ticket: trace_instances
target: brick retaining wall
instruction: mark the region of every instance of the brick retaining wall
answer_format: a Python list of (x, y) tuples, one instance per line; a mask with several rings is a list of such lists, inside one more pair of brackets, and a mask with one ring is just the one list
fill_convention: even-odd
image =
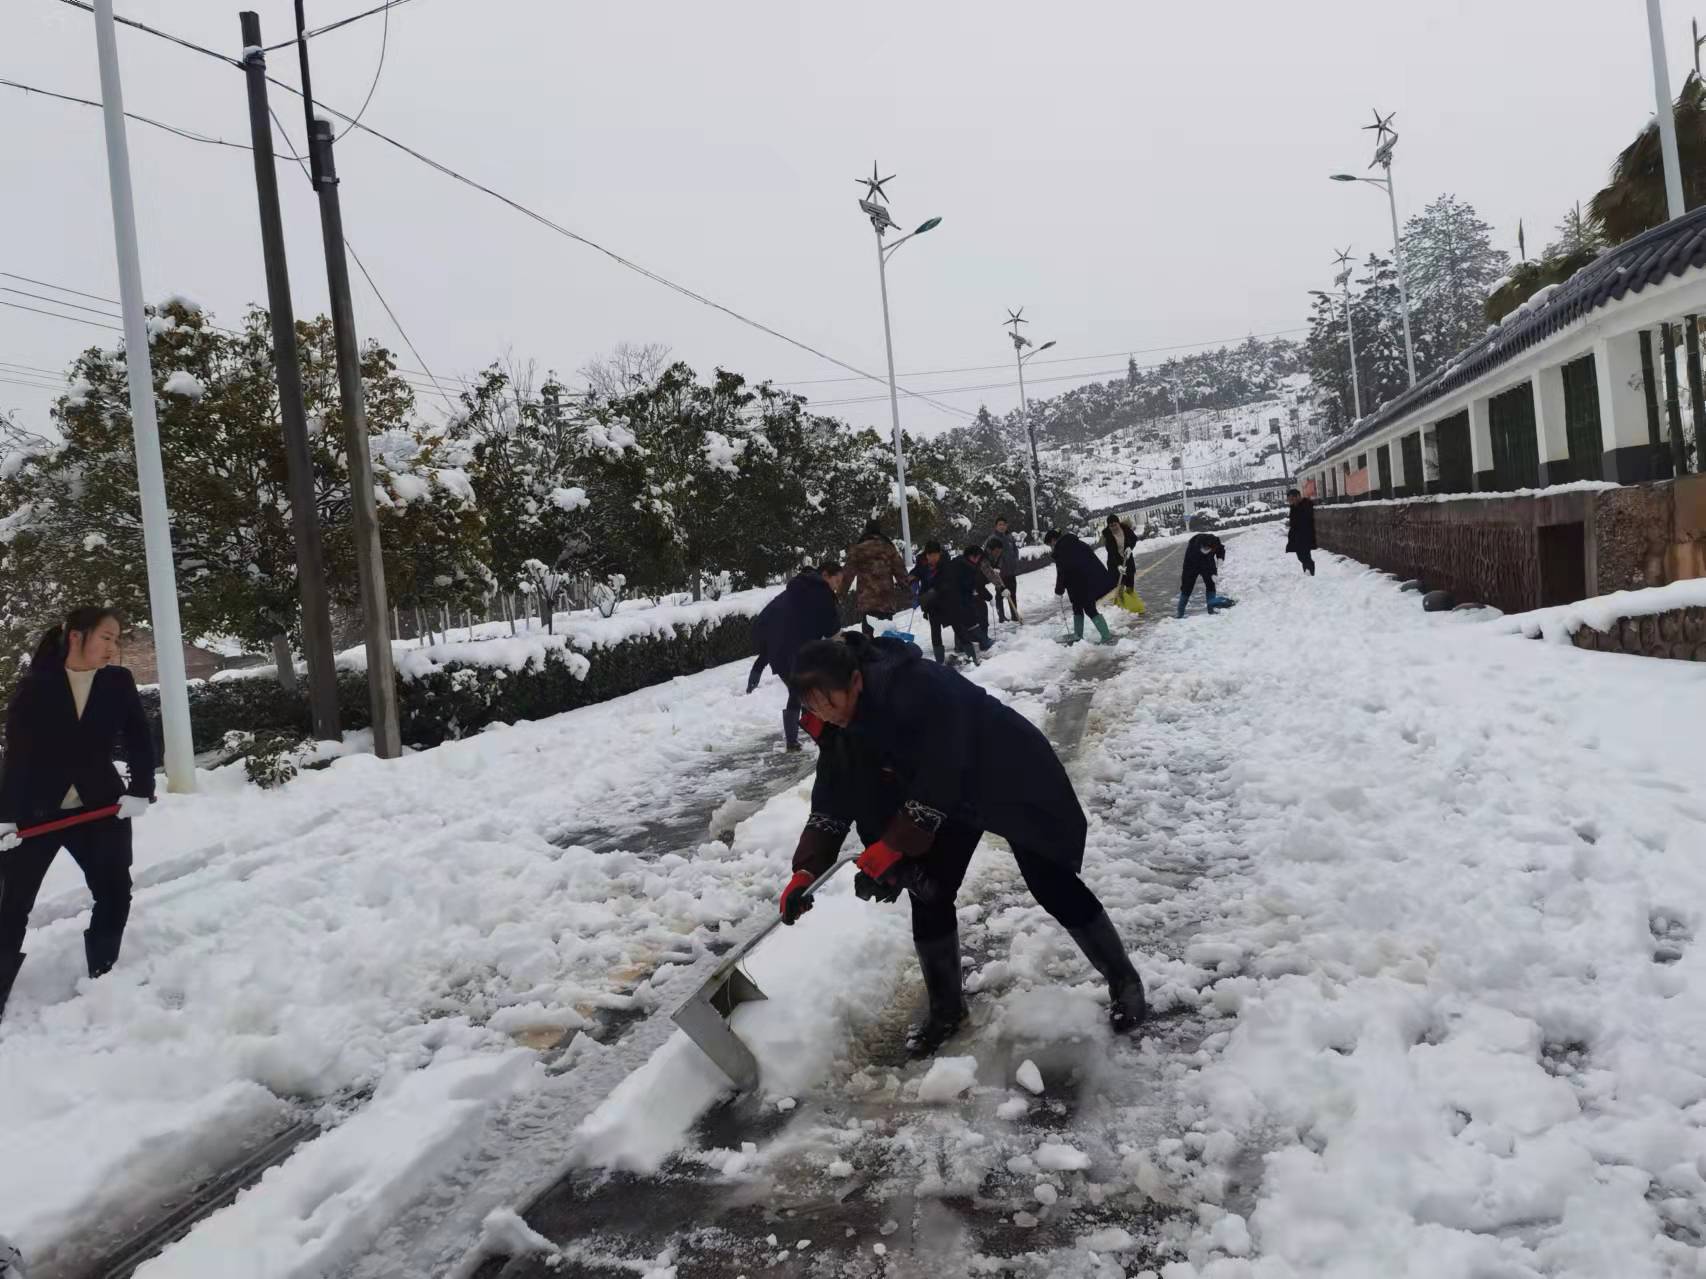
[(1682, 660), (1706, 661), (1706, 608), (1675, 609), (1661, 614), (1621, 619), (1609, 630), (1602, 632), (1586, 624), (1578, 628), (1570, 638), (1574, 646), (1586, 650)]

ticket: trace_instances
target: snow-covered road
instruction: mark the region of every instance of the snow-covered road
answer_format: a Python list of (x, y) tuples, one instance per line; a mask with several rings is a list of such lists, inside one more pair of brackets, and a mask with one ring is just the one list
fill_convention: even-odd
[[(1706, 716), (1706, 672), (1527, 641), (1467, 614), (1427, 615), (1389, 580), (1325, 555), (1318, 579), (1302, 579), (1273, 527), (1233, 539), (1223, 588), (1242, 602), (1223, 617), (1170, 618), (1171, 568), (1160, 564), (1140, 585), (1154, 613), (1113, 651), (1056, 646), (1047, 572), (1023, 580), (1030, 625), (1008, 637), (975, 677), (1076, 744), (1070, 764), (1093, 818), (1086, 873), (1131, 941), (1160, 1014), (1140, 1042), (1108, 1042), (1081, 957), (1026, 895), (998, 846), (981, 853), (962, 898), (975, 1020), (936, 1077), (899, 1065), (898, 1040), (915, 988), (904, 913), (833, 895), (753, 962), (771, 1002), (742, 1009), (742, 1033), (765, 1048), (766, 1095), (742, 1109), (717, 1108), (715, 1076), (658, 1014), (625, 1022), (617, 1043), (533, 1049), (597, 1013), (673, 1007), (751, 912), (768, 909), (805, 810), (804, 790), (761, 748), (781, 705), (777, 686), (743, 699), (744, 668), (727, 667), (538, 724), (517, 726), (389, 765), (353, 757), (269, 795), (242, 788), (165, 803), (138, 830), (147, 869), (122, 967), (97, 985), (76, 980), (79, 920), (69, 913), (37, 929), (0, 1044), (0, 1227), (45, 1260), (37, 1275), (72, 1274), (93, 1222), (187, 1169), (334, 1097), (352, 1111), (237, 1201), (139, 1272), (150, 1277), (440, 1274), (473, 1220), (573, 1164), (572, 1194), (534, 1225), (571, 1248), (547, 1274), (737, 1275), (795, 1253), (780, 1274), (1153, 1273), (1169, 1278), (1696, 1275), (1706, 1217), (1706, 1006), (1697, 993), (1706, 905), (1706, 810), (1687, 748)], [(642, 856), (651, 796), (692, 793), (661, 830), (674, 851)], [(675, 1176), (672, 1216), (638, 1228), (645, 1187)], [(755, 806), (726, 845), (685, 829), (715, 808), (724, 825)], [(492, 1235), (513, 1245), (525, 1232), (499, 1215)], [(1017, 1078), (1026, 1059), (1041, 1075), (1039, 1096)]]

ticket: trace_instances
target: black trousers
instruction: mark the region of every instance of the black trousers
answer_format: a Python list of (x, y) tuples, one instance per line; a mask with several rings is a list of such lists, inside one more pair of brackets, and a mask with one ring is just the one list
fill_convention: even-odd
[(1212, 573), (1199, 570), (1186, 572), (1182, 580), (1181, 589), (1181, 595), (1188, 599), (1194, 590), (1196, 582), (1200, 578), (1204, 584), (1207, 596), (1212, 598), (1215, 593), (1215, 579)]
[(1311, 550), (1298, 550), (1295, 554), (1303, 570), (1311, 576), (1315, 574), (1315, 567)]
[(105, 935), (122, 935), (131, 906), (132, 823), (111, 818), (25, 840), (9, 852), (0, 853), (0, 957), (20, 952), (30, 916), (43, 879), (61, 847), (79, 864), (94, 900), (90, 932)]
[(945, 660), (945, 650), (941, 621), (932, 615), (929, 619), (933, 655), (938, 663)]
[[(931, 890), (927, 898), (911, 893), (912, 927), (915, 941), (927, 942), (952, 932), (957, 926), (955, 898), (984, 832), (949, 822), (942, 827), (926, 858)], [(1013, 852), (1028, 890), (1039, 905), (1067, 930), (1081, 929), (1103, 911), (1102, 903), (1077, 875), (1036, 850), (1015, 846)]]

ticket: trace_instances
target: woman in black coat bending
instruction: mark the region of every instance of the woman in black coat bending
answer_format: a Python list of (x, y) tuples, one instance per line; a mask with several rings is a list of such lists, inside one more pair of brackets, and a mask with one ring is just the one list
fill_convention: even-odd
[[(134, 679), (126, 669), (117, 665), (121, 622), (111, 609), (84, 606), (46, 633), (6, 712), (4, 761), (0, 765), (0, 1013), (24, 959), (21, 947), (39, 887), (57, 852), (64, 847), (79, 864), (94, 900), (90, 925), (84, 936), (89, 976), (101, 977), (116, 963), (131, 904), (132, 819), (145, 814), (155, 789), (153, 741)], [(33, 836), (30, 829), (117, 805), (117, 814)], [(129, 770), (126, 782), (113, 765), (121, 752)]]
[(1097, 602), (1118, 587), (1119, 577), (1099, 561), (1089, 546), (1072, 534), (1051, 529), (1045, 536), (1045, 544), (1050, 548), (1057, 571), (1055, 594), (1068, 596), (1074, 611), (1074, 640), (1083, 639), (1085, 617), (1090, 616), (1103, 644), (1114, 643), (1106, 622), (1098, 611)]
[(1049, 740), (1033, 724), (954, 670), (929, 661), (911, 644), (847, 633), (837, 640), (814, 641), (801, 650), (791, 682), (807, 707), (803, 722), (821, 746), (810, 814), (793, 858), (793, 874), (779, 899), (783, 921), (792, 924), (811, 903), (803, 891), (834, 863), (847, 834), (854, 826), (864, 847), (854, 888), (861, 898), (894, 901), (903, 890), (910, 894), (913, 933), (928, 996), (928, 1016), (907, 1039), (913, 1055), (931, 1055), (965, 1017), (955, 896), (985, 830), (1007, 840), (1029, 892), (1066, 930), (1110, 987), (1110, 1020), (1115, 1031), (1128, 1031), (1142, 1022), (1146, 1009), (1142, 981), (1102, 904), (1080, 877), (1088, 824), (1073, 787)]

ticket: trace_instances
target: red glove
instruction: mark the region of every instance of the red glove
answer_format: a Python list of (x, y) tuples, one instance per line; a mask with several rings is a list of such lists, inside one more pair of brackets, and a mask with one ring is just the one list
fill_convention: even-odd
[(815, 880), (815, 876), (803, 870), (796, 871), (784, 889), (780, 899), (780, 911), (784, 924), (792, 926), (803, 913), (812, 909), (812, 898), (804, 892)]
[(824, 727), (824, 722), (820, 717), (809, 711), (803, 711), (800, 718), (800, 724), (815, 741), (819, 740)]
[(866, 848), (864, 852), (857, 860), (857, 868), (873, 879), (881, 882), (903, 859), (903, 854), (882, 839)]

